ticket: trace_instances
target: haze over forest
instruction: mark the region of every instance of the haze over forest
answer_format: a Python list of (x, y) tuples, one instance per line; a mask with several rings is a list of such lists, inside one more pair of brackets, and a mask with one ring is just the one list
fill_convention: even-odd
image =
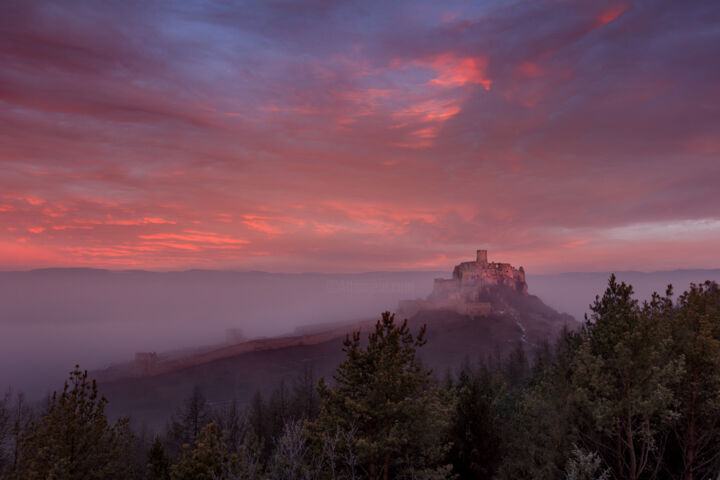
[[(384, 310), (396, 310), (399, 301), (426, 297), (432, 289), (433, 278), (450, 278), (450, 272), (386, 272), (355, 274), (275, 274), (259, 272), (199, 271), (166, 273), (142, 271), (115, 271), (80, 269), (52, 269), (24, 272), (0, 272), (0, 327), (3, 333), (0, 343), (0, 385), (11, 385), (33, 396), (41, 395), (60, 382), (75, 362), (92, 369), (132, 360), (136, 351), (164, 352), (226, 343), (226, 329), (239, 327), (247, 338), (292, 334), (297, 327), (372, 319)], [(603, 289), (610, 274), (601, 272), (536, 275), (528, 272), (529, 293), (537, 295), (548, 305), (581, 321), (595, 295)], [(662, 292), (670, 282), (680, 291), (693, 282), (698, 283), (708, 279), (720, 281), (720, 270), (688, 270), (650, 273), (617, 272), (619, 278), (634, 285), (640, 298), (647, 299), (653, 291)]]

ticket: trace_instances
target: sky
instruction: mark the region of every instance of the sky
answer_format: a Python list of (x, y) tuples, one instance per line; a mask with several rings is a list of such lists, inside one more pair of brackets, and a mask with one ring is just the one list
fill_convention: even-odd
[(342, 272), (447, 269), (485, 247), (491, 260), (508, 261), (534, 273), (720, 267), (720, 8), (714, 1), (333, 1), (56, 1), (4, 0), (0, 5), (0, 270), (60, 267), (167, 270), (200, 269)]

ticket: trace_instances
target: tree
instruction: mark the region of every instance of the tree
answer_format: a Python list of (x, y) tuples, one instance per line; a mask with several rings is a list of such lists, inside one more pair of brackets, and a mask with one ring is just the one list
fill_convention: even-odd
[(437, 446), (448, 417), (448, 406), (439, 401), (437, 390), (429, 387), (431, 371), (422, 367), (416, 358), (416, 349), (424, 345), (425, 325), (415, 337), (410, 333), (406, 320), (397, 326), (394, 314), (385, 311), (368, 338), (367, 346), (362, 347), (360, 331), (355, 332), (344, 341), (345, 360), (339, 365), (334, 376), (335, 384), (333, 389), (321, 379), (318, 390), (324, 405), (314, 427), (316, 439), (324, 432), (345, 431), (355, 428), (355, 446), (359, 466), (371, 480), (394, 477), (401, 478), (410, 471), (416, 472), (436, 466), (442, 452)]
[(609, 480), (610, 474), (608, 469), (602, 469), (602, 460), (596, 452), (592, 452), (586, 453), (574, 445), (571, 458), (568, 461), (566, 472), (566, 480)]
[(699, 477), (703, 478), (720, 471), (720, 400), (717, 395), (720, 390), (720, 289), (716, 283), (708, 281), (700, 285), (691, 284), (690, 289), (679, 298), (673, 324), (673, 335), (676, 356), (682, 356), (685, 360), (685, 372), (675, 392), (680, 402), (681, 417), (675, 425), (674, 432), (682, 460), (682, 475), (685, 480), (692, 480)]
[(501, 463), (501, 433), (493, 407), (499, 388), (488, 369), (483, 367), (479, 372), (464, 369), (460, 375), (456, 406), (449, 430), (449, 441), (451, 445), (448, 455), (448, 460), (453, 466), (453, 472), (463, 479), (491, 479)]
[(10, 389), (0, 400), (0, 478), (4, 472), (9, 471), (12, 463), (10, 451), (10, 447), (12, 424), (11, 405), (12, 392)]
[(267, 423), (268, 433), (267, 437), (270, 447), (284, 434), (286, 425), (292, 420), (291, 404), (292, 404), (291, 394), (286, 386), (284, 378), (282, 379), (279, 386), (271, 392), (267, 403), (267, 407), (265, 419)]
[(255, 434), (251, 426), (245, 433), (243, 440), (236, 453), (237, 457), (237, 471), (241, 478), (245, 480), (253, 480), (259, 477), (263, 471), (262, 454), (262, 445), (259, 438)]
[[(285, 424), (282, 435), (278, 438), (271, 464), (271, 470), (275, 478), (286, 480), (305, 480), (314, 478), (314, 474), (317, 468), (317, 462), (313, 462), (313, 457), (310, 452), (309, 440), (304, 421), (291, 421)], [(314, 458), (320, 460), (319, 456)]]
[(96, 382), (88, 380), (87, 371), (81, 371), (77, 365), (64, 385), (62, 394), (53, 393), (46, 414), (31, 424), (26, 435), (21, 442), (16, 474), (19, 479), (41, 479), (60, 478), (68, 480), (95, 479), (125, 479), (132, 477), (131, 444), (132, 440), (127, 419), (120, 419), (114, 426), (108, 423), (104, 410), (107, 401), (98, 395)]
[(234, 452), (238, 451), (241, 447), (243, 439), (248, 429), (248, 419), (246, 413), (241, 410), (237, 400), (233, 399), (231, 403), (223, 408), (216, 411), (213, 416), (215, 422), (223, 433), (229, 451)]
[(320, 407), (320, 401), (317, 390), (317, 382), (314, 374), (314, 370), (311, 364), (305, 363), (301, 374), (296, 377), (293, 386), (293, 392), (292, 409), (294, 418), (313, 420), (317, 417)]
[(12, 426), (10, 432), (10, 440), (9, 445), (11, 460), (10, 471), (16, 470), (20, 454), (21, 441), (26, 435), (35, 417), (35, 413), (33, 409), (27, 402), (23, 393), (20, 392), (15, 395), (15, 400), (11, 410)]
[(673, 388), (682, 373), (682, 361), (672, 357), (670, 350), (669, 317), (672, 313), (672, 303), (668, 296), (662, 298), (655, 294), (652, 300), (641, 308), (633, 297), (632, 286), (617, 282), (613, 274), (602, 298), (597, 297), (591, 308), (593, 313), (584, 328), (584, 343), (580, 348), (573, 378), (576, 404), (593, 423), (594, 436), (584, 436), (589, 451), (597, 450), (615, 469), (615, 478), (635, 480), (644, 477), (655, 478), (668, 428), (678, 416)]
[(260, 392), (256, 392), (251, 401), (249, 408), (248, 419), (249, 427), (256, 437), (260, 445), (261, 463), (266, 464), (271, 457), (274, 439), (272, 433), (273, 424), (275, 423), (271, 415), (268, 403), (264, 399)]
[(174, 459), (182, 450), (186, 445), (190, 446), (195, 442), (202, 429), (210, 422), (210, 413), (206, 400), (199, 387), (195, 386), (190, 395), (185, 401), (183, 406), (172, 416), (167, 431), (167, 439), (169, 444), (172, 448), (172, 455)]
[(170, 476), (170, 463), (162, 443), (158, 437), (156, 436), (148, 454), (148, 461), (146, 471), (146, 480), (169, 480)]
[(183, 456), (179, 463), (171, 468), (171, 480), (228, 480), (234, 476), (236, 457), (228, 452), (227, 447), (217, 424), (211, 422), (202, 429), (197, 438), (193, 448), (185, 446)]
[[(537, 478), (561, 480), (565, 478), (565, 469), (573, 443), (577, 438), (577, 431), (584, 428), (585, 420), (579, 417), (572, 404), (574, 364), (582, 339), (576, 332), (564, 331), (554, 351), (544, 352), (538, 359), (533, 368), (533, 373), (522, 392), (518, 401), (508, 410), (506, 406), (502, 409), (499, 421), (503, 424), (501, 445), (504, 457), (497, 477), (502, 480), (533, 479)], [(502, 400), (504, 392), (500, 391), (498, 395)]]

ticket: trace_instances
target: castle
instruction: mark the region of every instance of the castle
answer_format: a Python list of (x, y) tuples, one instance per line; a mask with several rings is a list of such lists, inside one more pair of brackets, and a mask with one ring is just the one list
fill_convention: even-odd
[(426, 300), (411, 300), (400, 302), (399, 309), (406, 315), (411, 315), (420, 310), (435, 310), (439, 309), (452, 310), (464, 315), (477, 316), (488, 315), (492, 310), (491, 304), (483, 300), (484, 294), (489, 287), (503, 287), (511, 289), (523, 295), (527, 295), (527, 286), (525, 278), (525, 272), (522, 266), (517, 269), (508, 263), (488, 262), (487, 255), (487, 250), (477, 250), (476, 262), (463, 262), (454, 267), (452, 279), (439, 278), (434, 280), (434, 287), (432, 292)]
[(475, 301), (479, 289), (490, 286), (504, 286), (514, 289), (523, 294), (527, 294), (527, 287), (524, 270), (522, 266), (516, 269), (509, 263), (487, 262), (487, 250), (477, 250), (477, 258), (475, 262), (464, 262), (454, 267), (452, 279), (435, 279), (433, 292), (430, 299), (449, 299), (469, 301)]

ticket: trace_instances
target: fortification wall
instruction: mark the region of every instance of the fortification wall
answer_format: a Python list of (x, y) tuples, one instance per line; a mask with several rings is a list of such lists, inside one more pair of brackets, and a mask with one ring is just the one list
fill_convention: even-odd
[[(367, 331), (375, 326), (375, 320), (333, 328), (320, 333), (305, 335), (298, 335), (283, 337), (251, 340), (201, 353), (163, 361), (159, 360), (155, 353), (137, 353), (134, 362), (133, 374), (137, 376), (153, 376), (239, 355), (259, 351), (272, 350), (297, 346), (318, 344), (341, 338), (353, 331)], [(112, 378), (117, 375), (105, 375), (105, 379)]]

